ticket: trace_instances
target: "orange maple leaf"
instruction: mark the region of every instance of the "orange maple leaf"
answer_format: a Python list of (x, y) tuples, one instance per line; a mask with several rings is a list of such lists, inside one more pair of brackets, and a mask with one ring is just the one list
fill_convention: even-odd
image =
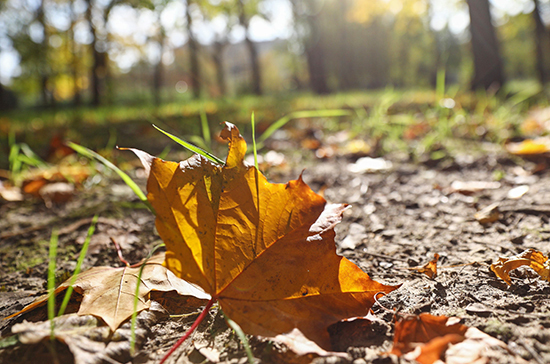
[(272, 337), (289, 332), (296, 328), (324, 349), (331, 349), (327, 326), (346, 318), (366, 315), (373, 304), (376, 293), (388, 293), (399, 287), (377, 283), (352, 262), (336, 254), (334, 226), (340, 221), (346, 205), (329, 204), (306, 185), (301, 178), (284, 184), (272, 184), (254, 167), (244, 163), (246, 143), (234, 125), (227, 123), (220, 136), (229, 142), (229, 151), (225, 165), (219, 167), (198, 154), (181, 163), (162, 161), (143, 152), (134, 150), (150, 173), (147, 184), (148, 198), (157, 213), (156, 228), (167, 246), (166, 264), (177, 276), (200, 286), (219, 302), (225, 314), (240, 325), (246, 333), (268, 337)]

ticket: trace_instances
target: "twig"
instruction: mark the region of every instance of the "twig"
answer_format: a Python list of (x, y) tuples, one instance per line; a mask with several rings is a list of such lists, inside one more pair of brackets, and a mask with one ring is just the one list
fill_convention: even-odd
[(125, 259), (122, 254), (121, 248), (120, 247), (113, 237), (110, 237), (110, 239), (113, 243), (114, 244), (117, 251), (118, 256), (120, 261), (126, 265), (128, 267), (130, 267), (131, 266), (129, 262), (125, 260)]
[(209, 300), (207, 304), (201, 313), (197, 318), (193, 324), (188, 330), (184, 336), (179, 339), (165, 355), (162, 359), (159, 364), (163, 364), (174, 351), (189, 337), (204, 319), (208, 313), (213, 304), (218, 300), (214, 297)]

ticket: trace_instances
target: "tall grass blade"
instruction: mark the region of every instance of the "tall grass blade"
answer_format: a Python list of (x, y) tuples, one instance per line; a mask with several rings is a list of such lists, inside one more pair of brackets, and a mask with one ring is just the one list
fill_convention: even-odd
[(141, 190), (137, 184), (124, 172), (107, 159), (95, 152), (85, 147), (79, 145), (69, 141), (68, 146), (70, 147), (78, 153), (87, 157), (91, 159), (96, 159), (112, 170), (120, 176), (123, 181), (127, 184), (138, 197), (149, 209), (154, 214), (156, 214), (153, 208), (147, 199), (146, 195)]
[(242, 329), (239, 325), (224, 314), (224, 317), (229, 327), (234, 330), (235, 334), (236, 333), (244, 347), (245, 351), (247, 355), (249, 364), (254, 364), (254, 359), (250, 345), (248, 340), (245, 334)]
[(185, 148), (194, 153), (201, 155), (214, 163), (219, 164), (224, 164), (225, 162), (212, 154), (190, 143), (186, 142), (175, 136), (161, 129), (153, 124), (153, 127), (170, 138), (171, 139)]
[(201, 109), (200, 114), (200, 118), (201, 122), (202, 132), (205, 144), (209, 147), (207, 148), (211, 148), (211, 136), (206, 113), (204, 109)]
[(78, 258), (76, 267), (74, 272), (71, 278), (69, 286), (66, 291), (63, 301), (58, 313), (58, 317), (63, 315), (70, 300), (70, 298), (74, 289), (73, 286), (76, 281), (77, 276), (80, 272), (82, 264), (87, 252), (91, 238), (94, 232), (99, 216), (97, 213), (93, 218), (90, 226), (88, 230), (87, 235)]
[(55, 306), (55, 282), (56, 260), (57, 256), (58, 234), (56, 230), (53, 230), (50, 240), (49, 249), (48, 277), (47, 281), (48, 293), (47, 309), (48, 313), (48, 318), (50, 322), (50, 340), (54, 342), (55, 336), (54, 330)]

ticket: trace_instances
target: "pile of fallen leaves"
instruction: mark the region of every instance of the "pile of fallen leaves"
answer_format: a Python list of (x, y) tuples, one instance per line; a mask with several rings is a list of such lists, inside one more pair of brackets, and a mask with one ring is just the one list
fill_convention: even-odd
[[(206, 304), (205, 312), (215, 301), (226, 316), (240, 326), (245, 333), (285, 344), (298, 355), (348, 355), (333, 352), (331, 332), (334, 325), (355, 320), (365, 324), (337, 330), (337, 336), (358, 335), (357, 327), (366, 331), (377, 318), (370, 312), (378, 297), (400, 288), (375, 282), (355, 264), (336, 254), (334, 229), (348, 205), (329, 204), (300, 179), (283, 184), (272, 184), (254, 167), (245, 163), (246, 143), (235, 126), (228, 122), (220, 135), (229, 142), (229, 151), (225, 164), (220, 166), (198, 154), (181, 163), (164, 161), (137, 150), (133, 150), (141, 160), (148, 175), (148, 199), (156, 213), (156, 229), (166, 245), (166, 252), (139, 264), (120, 268), (96, 267), (80, 274), (73, 285), (78, 301), (72, 311), (54, 320), (53, 337), (68, 345), (77, 363), (91, 362), (87, 347), (99, 345), (96, 361), (112, 358), (117, 335), (142, 338), (144, 334), (131, 329), (128, 321), (136, 311), (140, 320), (147, 321), (152, 316), (166, 314), (166, 308), (175, 302), (182, 307), (198, 308)], [(457, 319), (426, 314), (417, 316), (394, 313), (395, 327), (393, 350), (379, 355), (397, 355), (423, 363), (434, 363), (440, 360), (449, 363), (485, 362), (492, 350), (508, 350), (506, 344), (475, 329), (460, 324)], [(522, 265), (530, 266), (548, 281), (548, 259), (538, 252), (529, 251), (519, 256), (501, 260), (490, 268), (509, 284), (508, 272)], [(50, 323), (23, 323), (12, 326), (12, 331), (24, 345), (51, 339)], [(437, 273), (437, 257), (418, 271), (434, 277)], [(26, 314), (46, 303), (47, 297), (43, 297), (15, 315)], [(71, 285), (68, 280), (56, 289), (55, 294), (61, 293)], [(94, 335), (102, 340), (93, 340)]]

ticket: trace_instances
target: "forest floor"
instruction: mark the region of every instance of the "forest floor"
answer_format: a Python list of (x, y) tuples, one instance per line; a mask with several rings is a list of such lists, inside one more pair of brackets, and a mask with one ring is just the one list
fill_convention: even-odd
[[(316, 191), (321, 191), (329, 202), (352, 204), (337, 228), (337, 252), (351, 260), (378, 282), (403, 285), (379, 300), (385, 308), (403, 313), (428, 313), (460, 318), (463, 324), (474, 327), (506, 343), (508, 349), (495, 354), (488, 361), (492, 363), (516, 363), (518, 355), (530, 363), (550, 363), (550, 283), (542, 280), (529, 268), (523, 267), (513, 271), (511, 287), (495, 276), (488, 267), (502, 257), (512, 256), (531, 248), (549, 254), (550, 224), (550, 169), (538, 168), (536, 163), (511, 157), (497, 145), (478, 145), (484, 152), (474, 156), (458, 151), (453, 157), (437, 161), (413, 162), (397, 154), (384, 157), (393, 163), (389, 169), (376, 172), (360, 171), (353, 156), (335, 157), (308, 163), (289, 163), (288, 168), (269, 171), (268, 178), (273, 182), (285, 182), (298, 176), (306, 166), (302, 178)], [(57, 277), (61, 281), (71, 273), (93, 215), (101, 214), (83, 269), (101, 265), (122, 266), (109, 238), (118, 241), (127, 260), (133, 263), (143, 258), (160, 240), (154, 229), (154, 217), (147, 209), (139, 209), (139, 202), (125, 184), (113, 178), (104, 180), (90, 188), (79, 190), (70, 202), (46, 207), (42, 201), (0, 202), (0, 318), (12, 315), (46, 291), (48, 243), (53, 226), (59, 230), (58, 270)], [(178, 318), (168, 316), (157, 306), (138, 320), (138, 351), (132, 358), (128, 338), (128, 323), (120, 329), (120, 336), (107, 342), (101, 338), (92, 339), (102, 343), (101, 352), (94, 352), (92, 344), (81, 363), (157, 363), (190, 326), (200, 310), (196, 307), (183, 312), (170, 308), (171, 313), (186, 314)], [(249, 337), (256, 363), (402, 363), (408, 361), (383, 353), (391, 350), (395, 315), (375, 304), (374, 313), (380, 320), (371, 334), (341, 337), (333, 343), (334, 349), (348, 353), (347, 357), (306, 355), (299, 357), (280, 344), (256, 337)], [(240, 340), (226, 325), (215, 305), (196, 333), (169, 358), (168, 363), (246, 363), (247, 357)], [(0, 320), (3, 341), (0, 350), (0, 363), (48, 362), (53, 360), (47, 345), (42, 343), (27, 345), (7, 340), (12, 326), (24, 318)], [(474, 216), (480, 209), (498, 203), (499, 216), (493, 223), (481, 224)], [(439, 254), (437, 277), (431, 278), (410, 268), (421, 267), (434, 258), (434, 254)], [(60, 363), (72, 363), (73, 355), (64, 345), (57, 345), (56, 354)], [(482, 186), (458, 186), (457, 182), (491, 182)], [(510, 195), (510, 191), (519, 186), (528, 192), (521, 196)], [(44, 312), (24, 317), (27, 321), (44, 319)]]

